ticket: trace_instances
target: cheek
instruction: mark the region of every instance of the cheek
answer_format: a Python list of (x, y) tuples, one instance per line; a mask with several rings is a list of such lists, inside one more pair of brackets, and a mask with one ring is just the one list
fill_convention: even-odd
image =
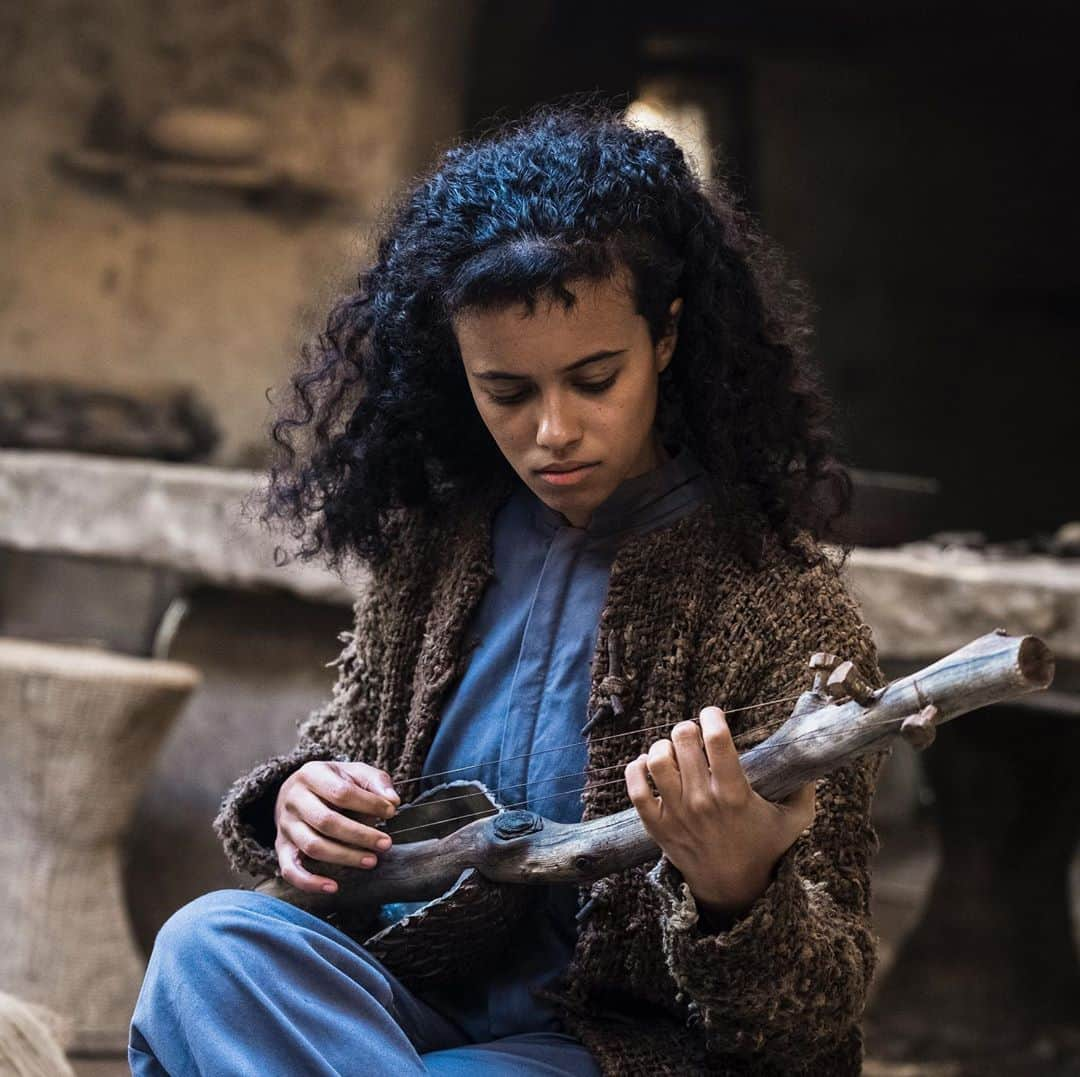
[(629, 382), (622, 393), (616, 393), (604, 409), (605, 419), (609, 424), (627, 428), (646, 427), (650, 426), (650, 412), (655, 409), (656, 396), (654, 384), (645, 378), (637, 378), (633, 382)]
[(521, 414), (514, 409), (504, 409), (487, 401), (477, 400), (477, 407), (482, 420), (493, 438), (499, 445), (505, 448), (520, 442), (527, 434)]

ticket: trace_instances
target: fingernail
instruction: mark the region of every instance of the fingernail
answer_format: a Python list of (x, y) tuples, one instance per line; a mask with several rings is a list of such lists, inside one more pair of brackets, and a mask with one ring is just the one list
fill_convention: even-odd
[(322, 886), (323, 892), (328, 893), (334, 893), (337, 889), (337, 885), (334, 883), (327, 883)]
[(361, 862), (363, 866), (369, 867), (374, 865), (376, 862), (376, 858), (372, 856), (363, 857)]
[(391, 841), (389, 837), (379, 839), (376, 843), (376, 847), (381, 850), (384, 850), (390, 847)]
[(388, 799), (397, 802), (401, 801), (398, 795), (392, 788), (384, 786), (382, 788), (382, 792)]

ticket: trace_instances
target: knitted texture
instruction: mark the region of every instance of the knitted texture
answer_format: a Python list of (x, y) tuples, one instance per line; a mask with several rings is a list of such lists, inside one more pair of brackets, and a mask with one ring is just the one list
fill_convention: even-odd
[[(666, 856), (582, 887), (577, 947), (559, 992), (548, 994), (570, 1030), (593, 1052), (604, 1073), (854, 1075), (861, 1069), (860, 1019), (876, 956), (869, 915), (869, 862), (878, 842), (868, 819), (873, 786), (883, 755), (877, 752), (818, 781), (815, 820), (781, 859), (768, 890), (727, 930), (704, 930), (693, 897)], [(796, 694), (809, 686), (808, 657), (821, 649), (851, 659), (872, 685), (883, 684), (872, 638), (834, 565), (804, 536), (801, 547), (814, 563), (769, 539), (756, 567), (744, 559), (707, 503), (670, 526), (628, 538), (617, 551), (600, 620), (588, 699), (588, 778), (583, 796), (583, 820), (604, 816), (631, 806), (624, 784), (609, 779), (667, 731), (649, 728), (696, 716), (708, 704), (734, 708)], [(501, 484), (440, 517), (402, 519), (393, 560), (374, 574), (341, 657), (332, 700), (304, 721), (296, 750), (262, 765), (233, 785), (214, 824), (235, 869), (265, 874), (273, 861), (272, 806), (282, 780), (307, 758), (356, 758), (387, 769), (398, 783), (418, 777), (436, 729), (445, 692), (465, 670), (467, 624), (492, 574), (492, 517), (511, 490)], [(730, 714), (729, 723), (740, 751), (760, 742), (787, 719), (792, 703)], [(347, 925), (343, 917), (333, 921), (362, 942), (373, 927), (369, 917)]]

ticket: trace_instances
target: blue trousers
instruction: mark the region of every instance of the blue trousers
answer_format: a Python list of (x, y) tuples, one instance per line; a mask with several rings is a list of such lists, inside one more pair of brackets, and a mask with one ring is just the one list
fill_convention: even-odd
[(600, 1069), (583, 1044), (568, 1035), (538, 1031), (478, 1044), (413, 993), (367, 951), (334, 926), (279, 899), (251, 891), (225, 889), (203, 895), (174, 913), (158, 934), (131, 1023), (128, 1056), (133, 1077), (301, 1077), (445, 1075), (519, 1075), (523, 1077), (599, 1077)]

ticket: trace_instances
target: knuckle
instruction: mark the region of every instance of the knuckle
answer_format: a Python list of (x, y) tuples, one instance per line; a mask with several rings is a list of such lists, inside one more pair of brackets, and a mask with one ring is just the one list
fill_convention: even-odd
[(724, 755), (732, 750), (732, 742), (730, 737), (726, 734), (717, 733), (705, 735), (704, 742), (706, 749), (716, 756)]
[(713, 805), (713, 797), (706, 792), (697, 791), (693, 791), (685, 798), (685, 803), (690, 813), (694, 815), (704, 815), (712, 809)]
[(317, 829), (324, 832), (332, 825), (338, 814), (328, 808), (324, 807), (315, 810), (309, 818), (310, 823)]
[(729, 783), (721, 785), (717, 793), (716, 798), (724, 807), (734, 809), (742, 807), (746, 801), (746, 797), (745, 790), (734, 784)]
[(296, 858), (295, 847), (287, 843), (279, 850), (278, 861), (282, 877), (290, 882), (294, 882), (305, 874), (300, 867)]

